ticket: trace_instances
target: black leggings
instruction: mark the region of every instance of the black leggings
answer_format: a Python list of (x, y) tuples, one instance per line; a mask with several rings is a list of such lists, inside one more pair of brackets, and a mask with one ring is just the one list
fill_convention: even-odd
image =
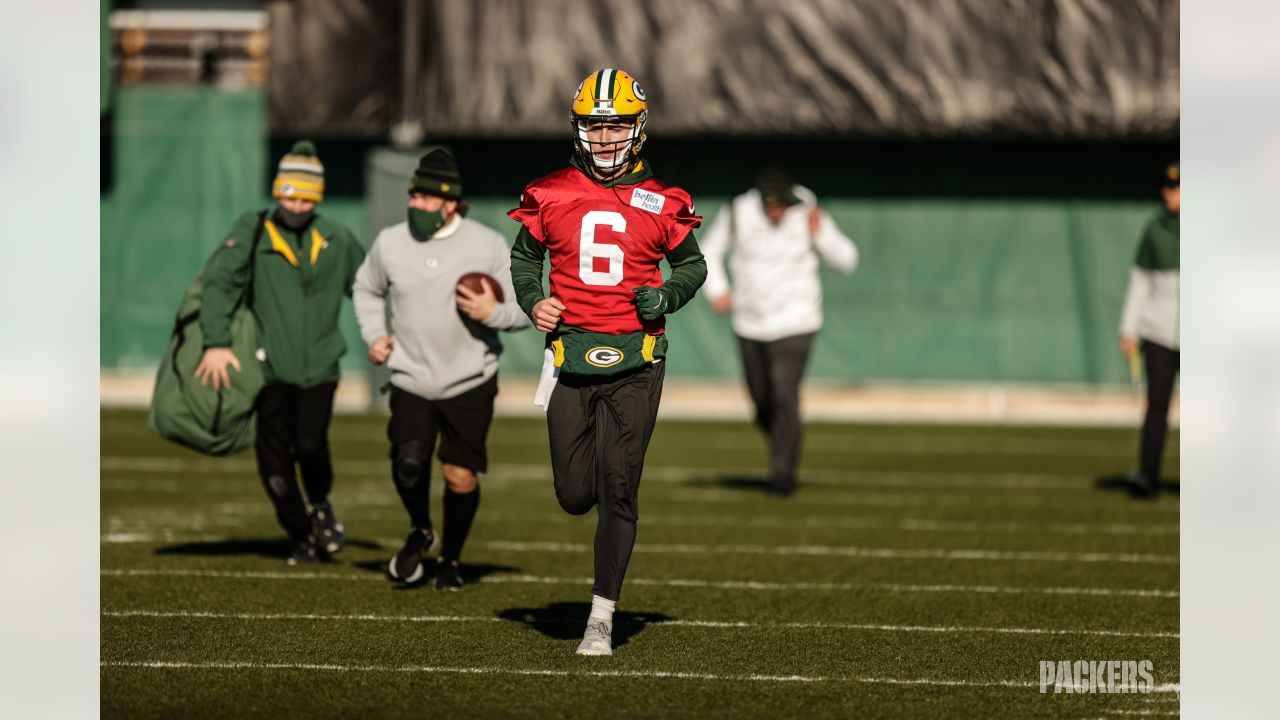
[(665, 363), (657, 363), (617, 376), (600, 379), (562, 376), (551, 398), (547, 414), (555, 493), (562, 508), (573, 515), (585, 514), (596, 506), (598, 518), (595, 539), (595, 569), (593, 594), (616, 602), (635, 542), (638, 511), (638, 488), (648, 445), (654, 429), (665, 372)]
[(1180, 351), (1143, 339), (1142, 344), (1142, 353), (1147, 381), (1147, 405), (1141, 437), (1140, 460), (1140, 472), (1153, 483), (1160, 481), (1161, 468), (1168, 427), (1168, 414), (1174, 386), (1180, 364)]

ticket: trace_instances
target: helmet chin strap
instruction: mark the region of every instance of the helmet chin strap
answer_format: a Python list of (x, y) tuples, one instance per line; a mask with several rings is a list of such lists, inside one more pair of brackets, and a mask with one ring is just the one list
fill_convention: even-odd
[[(610, 159), (606, 160), (597, 156), (594, 151), (591, 156), (593, 163), (596, 167), (602, 170), (615, 170), (626, 164), (629, 160), (628, 154), (631, 146), (631, 141), (626, 141), (623, 147), (614, 150), (614, 157)], [(618, 161), (621, 157), (621, 162)]]

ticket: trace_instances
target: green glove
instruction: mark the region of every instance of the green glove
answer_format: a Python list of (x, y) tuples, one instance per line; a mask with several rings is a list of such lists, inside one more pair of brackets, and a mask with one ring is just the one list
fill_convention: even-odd
[(649, 286), (636, 287), (631, 290), (636, 296), (634, 300), (639, 316), (644, 320), (655, 320), (663, 316), (671, 305), (662, 289)]

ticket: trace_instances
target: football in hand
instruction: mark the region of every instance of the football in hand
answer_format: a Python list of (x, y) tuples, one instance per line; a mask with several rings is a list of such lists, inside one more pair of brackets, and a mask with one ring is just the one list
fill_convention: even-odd
[(476, 293), (483, 293), (483, 287), (482, 283), (488, 284), (498, 303), (504, 301), (504, 293), (502, 287), (493, 276), (484, 273), (476, 272), (471, 272), (465, 274), (459, 278), (457, 285), (464, 286), (470, 291)]

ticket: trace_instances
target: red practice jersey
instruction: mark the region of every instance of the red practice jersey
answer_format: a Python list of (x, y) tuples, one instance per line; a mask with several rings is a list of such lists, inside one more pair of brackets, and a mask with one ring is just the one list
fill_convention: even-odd
[(602, 186), (573, 166), (557, 171), (527, 185), (522, 195), (520, 207), (507, 214), (525, 226), (535, 239), (546, 246), (550, 258), (550, 294), (564, 303), (563, 323), (594, 332), (620, 334), (642, 331), (656, 335), (664, 332), (665, 318), (642, 322), (633, 303), (632, 289), (646, 285), (657, 287), (664, 283), (658, 262), (666, 253), (678, 246), (701, 221), (686, 190), (649, 178), (633, 185)]

